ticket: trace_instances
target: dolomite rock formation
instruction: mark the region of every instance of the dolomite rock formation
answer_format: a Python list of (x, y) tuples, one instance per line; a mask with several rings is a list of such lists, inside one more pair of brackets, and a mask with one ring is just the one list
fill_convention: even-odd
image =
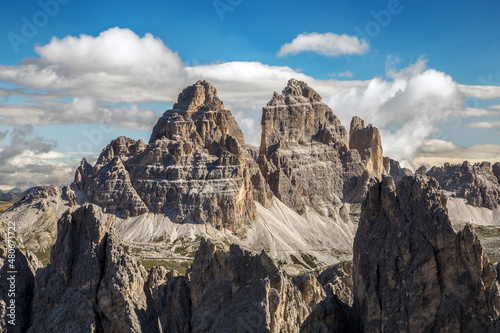
[(69, 209), (73, 209), (76, 201), (73, 191), (67, 186), (62, 188), (55, 186), (43, 186), (31, 188), (22, 199), (16, 203), (5, 212), (0, 215), (0, 225), (7, 227), (9, 223), (15, 224), (16, 230), (16, 243), (18, 247), (38, 252), (43, 251), (48, 251), (54, 243), (57, 236), (57, 221), (64, 212)]
[(497, 180), (499, 183), (500, 185), (500, 162), (495, 163), (492, 167), (492, 171), (495, 176), (496, 176)]
[(301, 323), (324, 294), (321, 288), (311, 288), (307, 294), (302, 294), (296, 286), (280, 272), (271, 259), (264, 252), (259, 255), (254, 256), (247, 252), (243, 252), (238, 246), (232, 245), (229, 253), (218, 251), (211, 242), (202, 240), (194, 261), (187, 273), (190, 278), (192, 308), (191, 327), (194, 332), (237, 332), (241, 331), (256, 332), (297, 332)]
[(495, 266), (490, 263), (470, 225), (457, 232), (453, 228), (446, 211), (446, 199), (435, 179), (418, 175), (404, 177), (396, 188), (392, 178), (384, 177), (383, 181), (372, 186), (363, 205), (362, 214), (354, 244), (354, 308), (360, 322), (362, 332), (499, 332), (498, 319), (500, 311), (500, 300), (498, 276)]
[(323, 287), (325, 291), (327, 296), (335, 295), (337, 297), (344, 303), (350, 306), (354, 305), (353, 304), (353, 289), (352, 266), (352, 261), (344, 262), (333, 266), (326, 269), (317, 277), (318, 281)]
[(127, 248), (121, 244), (118, 238), (109, 228), (111, 222), (102, 214), (101, 209), (93, 205), (85, 205), (72, 213), (66, 213), (58, 222), (58, 237), (51, 253), (51, 263), (37, 273), (35, 281), (35, 293), (33, 301), (33, 316), (32, 325), (27, 332), (121, 332), (125, 331), (141, 332), (146, 328), (151, 329), (152, 321), (146, 310), (147, 302), (144, 290), (147, 274), (143, 267), (134, 259), (129, 256)]
[(33, 312), (29, 332), (240, 332), (298, 332), (300, 325), (320, 300), (324, 299), (324, 291), (314, 278), (302, 279), (303, 293), (282, 273), (265, 253), (254, 256), (233, 244), (229, 253), (218, 250), (210, 241), (202, 240), (192, 265), (185, 276), (179, 276), (173, 271), (168, 272), (164, 267), (154, 267), (148, 273), (114, 232), (112, 226), (114, 219), (109, 215), (103, 214), (100, 208), (91, 204), (86, 204), (71, 213), (67, 212), (58, 222), (58, 237), (51, 253), (51, 263), (36, 273), (33, 302), (25, 308), (32, 306)]
[(402, 179), (406, 176), (412, 176), (413, 172), (409, 169), (407, 168), (401, 167), (399, 162), (395, 160), (391, 159), (390, 160), (390, 175), (393, 179), (396, 185), (400, 183)]
[[(9, 254), (9, 245), (7, 235), (2, 229), (0, 232), (0, 326), (0, 332), (26, 332), (29, 326), (31, 318), (31, 306), (34, 290), (34, 282), (36, 270), (42, 266), (36, 257), (29, 251), (23, 252), (16, 248), (12, 249)], [(13, 308), (11, 300), (15, 301)]]
[(302, 324), (300, 328), (300, 333), (316, 333), (320, 332), (337, 333), (342, 333), (346, 332), (353, 333), (359, 332), (359, 328), (357, 320), (353, 312), (351, 307), (342, 302), (336, 295), (329, 296), (318, 304), (307, 318)]
[(495, 173), (498, 172), (498, 166), (492, 167), (491, 163), (487, 162), (477, 163), (472, 165), (466, 161), (459, 165), (452, 165), (447, 163), (442, 167), (433, 167), (427, 172), (427, 176), (433, 177), (437, 179), (442, 189), (459, 198), (466, 199), (469, 204), (478, 207), (484, 207), (492, 210), (500, 206), (500, 188), (499, 181)]
[(349, 151), (348, 145), (347, 132), (331, 109), (321, 101), (321, 97), (304, 82), (291, 79), (281, 94), (275, 92), (270, 102), (263, 108), (262, 121), (262, 134), (259, 161), (260, 168), (274, 195), (291, 208), (300, 211), (306, 206), (315, 207), (339, 205), (342, 199), (349, 202), (361, 202), (364, 196), (369, 175), (358, 151)]
[(214, 87), (206, 81), (198, 81), (197, 83), (184, 89), (180, 94), (177, 103), (160, 118), (154, 128), (148, 144), (123, 137), (113, 140), (103, 151), (93, 167), (84, 160), (76, 172), (73, 188), (86, 196), (86, 200), (104, 207), (106, 212), (118, 214), (123, 217), (136, 216), (146, 212), (166, 214), (173, 222), (184, 223), (207, 223), (219, 228), (227, 228), (235, 231), (256, 217), (254, 199), (267, 206), (272, 195), (259, 171), (257, 163), (243, 146), (244, 142), (243, 135), (230, 111), (225, 109)]
[(365, 127), (365, 123), (361, 118), (354, 116), (351, 121), (349, 135), (349, 149), (357, 149), (360, 154), (363, 161), (366, 164), (367, 170), (380, 180), (382, 179), (382, 174), (387, 174), (389, 170), (386, 170), (384, 166), (383, 152), (380, 133), (378, 129), (370, 124)]
[(359, 331), (358, 321), (352, 308), (353, 302), (352, 262), (344, 262), (326, 269), (317, 276), (317, 280), (326, 292), (326, 298), (319, 302), (300, 327), (300, 332), (349, 332), (353, 333)]

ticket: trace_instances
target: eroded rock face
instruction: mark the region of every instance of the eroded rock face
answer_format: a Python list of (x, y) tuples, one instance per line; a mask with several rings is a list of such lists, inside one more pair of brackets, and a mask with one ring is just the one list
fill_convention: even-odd
[(471, 206), (483, 207), (490, 209), (496, 209), (500, 204), (500, 187), (498, 179), (494, 172), (497, 168), (493, 169), (490, 162), (477, 163), (472, 165), (466, 161), (460, 165), (452, 165), (447, 163), (442, 167), (433, 167), (427, 172), (427, 176), (436, 178), (443, 190), (451, 192), (451, 194), (457, 197), (466, 199)]
[(400, 183), (401, 180), (406, 176), (412, 176), (413, 172), (409, 169), (407, 168), (401, 167), (399, 162), (395, 160), (389, 158), (390, 162), (390, 175), (393, 179), (396, 185)]
[(58, 237), (51, 254), (51, 264), (36, 272), (33, 302), (27, 301), (27, 310), (32, 306), (33, 316), (27, 316), (26, 325), (30, 324), (28, 332), (235, 332), (245, 331), (256, 332), (297, 332), (301, 324), (320, 300), (324, 299), (324, 291), (312, 275), (301, 280), (302, 292), (284, 275), (264, 252), (255, 256), (233, 244), (229, 253), (217, 250), (210, 241), (202, 240), (193, 262), (185, 277), (161, 267), (155, 267), (148, 273), (116, 235), (111, 226), (114, 220), (112, 216), (103, 214), (100, 208), (91, 204), (87, 204), (71, 213), (67, 212), (58, 222)]
[(149, 144), (121, 137), (112, 141), (103, 151), (94, 167), (83, 161), (76, 173), (73, 187), (86, 195), (88, 201), (98, 204), (108, 212), (119, 214), (123, 217), (136, 216), (146, 212), (162, 213), (166, 215), (174, 222), (207, 223), (219, 228), (235, 230), (256, 217), (254, 199), (267, 206), (272, 195), (254, 159), (243, 146), (244, 142), (243, 135), (230, 111), (225, 109), (214, 87), (206, 81), (199, 81), (182, 92), (172, 110), (166, 111), (155, 126)]
[(360, 154), (362, 159), (365, 163), (368, 170), (371, 173), (380, 180), (382, 179), (382, 174), (386, 173), (384, 165), (383, 152), (380, 133), (378, 129), (370, 124), (366, 127), (363, 120), (355, 115), (351, 121), (349, 135), (349, 149), (357, 149)]
[(110, 221), (103, 215), (101, 209), (93, 205), (85, 205), (72, 213), (67, 213), (58, 221), (58, 237), (51, 253), (51, 263), (46, 267), (38, 271), (35, 280), (35, 292), (33, 302), (33, 322), (28, 332), (112, 332), (142, 332), (152, 322), (146, 311), (146, 297), (144, 291), (144, 282), (147, 278), (146, 272), (138, 262), (127, 254), (127, 250), (109, 228)]
[(73, 208), (74, 192), (66, 186), (62, 188), (55, 186), (41, 186), (32, 188), (26, 192), (25, 196), (6, 211), (0, 215), (0, 224), (6, 227), (10, 223), (15, 224), (16, 230), (16, 242), (17, 246), (34, 252), (49, 251), (57, 236), (57, 222), (64, 211)]
[(355, 150), (349, 151), (348, 145), (347, 132), (331, 109), (321, 101), (321, 97), (304, 82), (291, 79), (281, 94), (275, 93), (267, 106), (263, 108), (262, 123), (262, 134), (259, 161), (259, 166), (273, 193), (288, 206), (296, 210), (301, 210), (306, 206), (319, 207), (337, 204), (342, 200), (353, 202), (361, 202), (366, 191), (366, 185), (369, 175), (359, 153)]
[(301, 293), (294, 284), (281, 273), (269, 257), (264, 253), (254, 256), (247, 252), (243, 252), (238, 246), (232, 244), (230, 253), (217, 250), (211, 242), (202, 240), (194, 261), (187, 274), (190, 278), (192, 308), (191, 327), (194, 332), (297, 332), (301, 323), (309, 313), (319, 296), (312, 290), (310, 295), (304, 299)]
[(34, 291), (36, 269), (43, 267), (36, 257), (30, 251), (24, 252), (15, 247), (11, 248), (10, 245), (15, 245), (15, 243), (8, 243), (7, 234), (2, 231), (0, 233), (0, 328), (0, 332), (26, 332), (30, 324), (32, 315), (31, 311), (31, 307)]
[(500, 162), (498, 162), (496, 163), (492, 166), (492, 171), (493, 173), (496, 177), (500, 185)]
[(362, 214), (354, 244), (354, 305), (363, 332), (491, 332), (498, 331), (497, 321), (500, 308), (499, 286), (495, 267), (488, 260), (476, 236), (469, 225), (456, 233), (446, 212), (446, 199), (435, 179), (418, 175), (404, 177), (396, 188), (392, 178), (387, 177), (371, 188), (363, 205)]
[(320, 332), (337, 333), (342, 333), (347, 332), (354, 333), (359, 332), (359, 326), (351, 307), (342, 302), (336, 295), (330, 295), (316, 306), (311, 313), (303, 323), (300, 328), (300, 333), (316, 333)]
[(337, 297), (344, 303), (350, 306), (354, 305), (353, 304), (353, 294), (352, 261), (348, 261), (350, 262), (345, 262), (335, 265), (324, 270), (317, 278), (319, 282), (325, 290), (327, 296), (335, 295)]

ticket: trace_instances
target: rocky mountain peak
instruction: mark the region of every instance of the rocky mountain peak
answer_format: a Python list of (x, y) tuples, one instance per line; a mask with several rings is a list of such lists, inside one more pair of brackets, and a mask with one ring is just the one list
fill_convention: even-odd
[(206, 81), (199, 81), (184, 89), (173, 109), (166, 111), (158, 121), (153, 130), (149, 144), (123, 137), (114, 140), (103, 150), (94, 168), (85, 162), (77, 169), (73, 188), (83, 193), (84, 200), (102, 206), (107, 213), (114, 213), (124, 218), (132, 217), (148, 212), (168, 215), (172, 222), (207, 223), (220, 228), (238, 229), (255, 217), (255, 199), (264, 204), (271, 196), (267, 189), (257, 164), (242, 146), (244, 142), (243, 133), (229, 110), (225, 110), (214, 87)]
[(495, 266), (489, 262), (476, 235), (469, 224), (461, 230), (455, 230), (447, 213), (447, 201), (435, 179), (425, 176), (404, 176), (397, 186), (391, 177), (384, 177), (382, 181), (371, 187), (363, 204), (362, 213), (354, 243), (354, 304), (363, 332), (428, 332), (432, 331), (449, 332), (498, 332), (498, 327), (494, 328), (494, 320), (498, 319), (500, 301), (498, 297), (499, 286)]
[(204, 80), (199, 80), (194, 84), (185, 88), (179, 95), (177, 102), (173, 105), (173, 110), (190, 111), (215, 111), (224, 110), (224, 104), (218, 97), (216, 88), (209, 82)]
[(292, 78), (288, 82), (287, 86), (283, 90), (281, 95), (276, 92), (273, 95), (273, 97), (270, 102), (268, 102), (267, 106), (290, 105), (296, 104), (311, 103), (321, 103), (322, 99), (320, 95), (313, 89), (307, 85), (307, 83)]
[(223, 102), (218, 98), (216, 89), (213, 85), (206, 81), (199, 81), (192, 85), (186, 88), (179, 94), (178, 101), (171, 110), (167, 110), (158, 121), (154, 128), (149, 142), (153, 144), (156, 140), (165, 139), (186, 142), (191, 142), (196, 145), (209, 149), (220, 142), (222, 136), (226, 134), (235, 138), (240, 145), (245, 143), (243, 133), (229, 110), (225, 110)]

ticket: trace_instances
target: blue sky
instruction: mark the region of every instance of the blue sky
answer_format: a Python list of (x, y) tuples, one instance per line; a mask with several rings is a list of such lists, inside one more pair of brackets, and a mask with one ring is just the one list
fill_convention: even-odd
[[(120, 135), (147, 140), (152, 126), (163, 110), (171, 106), (181, 88), (200, 79), (207, 79), (214, 83), (221, 97), (240, 123), (248, 142), (258, 145), (260, 110), (275, 90), (280, 91), (292, 76), (306, 81), (321, 94), (348, 128), (350, 117), (357, 114), (382, 129), (385, 152), (413, 167), (463, 159), (500, 161), (500, 67), (496, 64), (500, 56), (500, 3), (493, 1), (418, 1), (400, 0), (360, 2), (350, 1), (261, 1), (239, 0), (202, 1), (160, 1), (6, 0), (2, 5), (0, 16), (0, 139), (0, 189), (54, 183), (61, 185), (68, 182), (80, 158), (95, 156), (111, 139)], [(21, 145), (13, 142), (15, 133), (21, 140)]]

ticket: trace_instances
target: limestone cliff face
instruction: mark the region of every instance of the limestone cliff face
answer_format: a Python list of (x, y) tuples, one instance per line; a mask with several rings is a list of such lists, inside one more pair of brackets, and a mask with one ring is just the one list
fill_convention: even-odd
[(472, 165), (466, 161), (464, 163), (455, 165), (447, 163), (442, 167), (432, 167), (427, 173), (428, 176), (436, 178), (443, 190), (450, 192), (450, 194), (457, 197), (466, 199), (471, 206), (484, 207), (490, 209), (496, 209), (500, 204), (500, 185), (499, 180), (496, 175), (499, 171), (498, 163), (493, 166), (489, 162), (477, 163)]
[(273, 193), (288, 206), (301, 211), (305, 206), (318, 207), (339, 203), (342, 199), (349, 202), (360, 202), (364, 196), (369, 175), (358, 151), (349, 151), (347, 132), (331, 109), (323, 103), (320, 96), (304, 82), (291, 79), (281, 94), (275, 93), (267, 106), (263, 108), (262, 121), (262, 134), (259, 161), (259, 166)]
[(139, 215), (146, 212), (162, 213), (166, 215), (174, 222), (207, 223), (219, 228), (225, 228), (236, 230), (255, 217), (255, 199), (267, 206), (271, 195), (255, 161), (243, 146), (244, 142), (243, 135), (230, 111), (225, 109), (214, 87), (206, 81), (199, 81), (182, 92), (172, 110), (166, 111), (155, 126), (149, 144), (123, 137), (113, 140), (102, 152), (94, 167), (83, 161), (76, 173), (73, 188), (84, 193), (89, 201), (104, 207), (107, 212), (116, 213), (124, 217)]
[(349, 149), (356, 149), (360, 154), (362, 159), (366, 165), (368, 171), (380, 180), (382, 179), (382, 175), (387, 173), (384, 163), (383, 152), (380, 133), (378, 129), (370, 124), (365, 127), (365, 123), (361, 118), (354, 116), (351, 121), (349, 135)]
[[(0, 229), (0, 328), (0, 332), (9, 332), (18, 333), (25, 332), (29, 327), (32, 315), (31, 312), (31, 307), (34, 291), (36, 270), (43, 267), (34, 254), (28, 251), (21, 251), (17, 248), (12, 248), (9, 246), (15, 243), (8, 243), (7, 233)], [(11, 305), (14, 300), (14, 307)], [(14, 237), (10, 239), (15, 241)]]
[(364, 332), (498, 332), (497, 322), (500, 311), (499, 283), (495, 266), (489, 262), (469, 224), (458, 232), (453, 229), (446, 210), (446, 200), (435, 179), (417, 175), (404, 177), (396, 188), (391, 177), (387, 177), (371, 188), (363, 205), (361, 217), (354, 244), (354, 307)]
[(35, 280), (35, 291), (33, 303), (33, 316), (32, 325), (27, 332), (139, 332), (150, 331), (155, 327), (150, 315), (146, 312), (147, 306), (146, 294), (144, 290), (147, 279), (147, 273), (137, 260), (130, 257), (127, 249), (109, 227), (111, 222), (96, 205), (85, 205), (72, 213), (67, 213), (58, 221), (58, 237), (51, 253), (51, 263), (37, 273)]

